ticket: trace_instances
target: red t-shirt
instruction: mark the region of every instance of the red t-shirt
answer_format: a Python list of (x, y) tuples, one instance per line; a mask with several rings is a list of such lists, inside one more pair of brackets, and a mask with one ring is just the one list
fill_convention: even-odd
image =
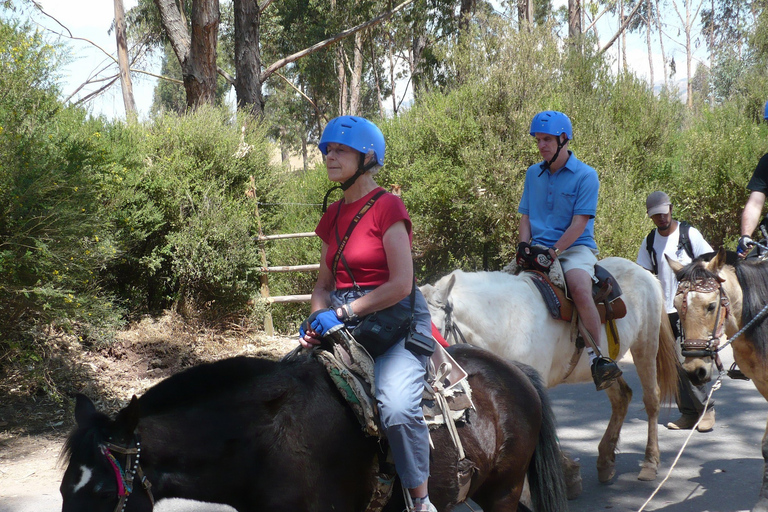
[[(401, 198), (390, 193), (385, 193), (376, 200), (374, 204), (365, 214), (355, 227), (344, 249), (343, 254), (358, 285), (362, 287), (376, 287), (388, 281), (389, 271), (383, 244), (384, 233), (397, 222), (404, 221), (410, 239), (412, 242), (411, 221)], [(343, 200), (333, 203), (320, 220), (315, 232), (329, 247), (327, 254), (326, 263), (333, 273), (333, 262), (338, 246), (336, 234), (336, 220), (338, 214), (338, 234), (339, 240), (343, 239), (352, 220), (371, 197), (383, 188), (378, 187), (364, 197), (350, 204), (345, 204)], [(340, 259), (335, 272), (337, 289), (351, 288), (353, 283)]]

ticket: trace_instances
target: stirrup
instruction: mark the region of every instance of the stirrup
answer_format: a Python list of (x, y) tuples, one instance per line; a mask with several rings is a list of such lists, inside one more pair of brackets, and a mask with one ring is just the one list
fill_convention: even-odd
[(732, 379), (743, 380), (749, 381), (750, 379), (740, 370), (734, 361), (731, 366), (727, 371), (727, 376)]

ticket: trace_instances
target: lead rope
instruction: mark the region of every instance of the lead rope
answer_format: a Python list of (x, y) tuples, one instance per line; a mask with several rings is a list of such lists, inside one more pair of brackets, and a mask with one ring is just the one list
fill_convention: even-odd
[(680, 449), (667, 474), (650, 496), (638, 510), (638, 512), (642, 512), (655, 496), (669, 478), (684, 450), (687, 446), (693, 434), (702, 420), (704, 415), (706, 412), (714, 391), (721, 387), (723, 374), (724, 373), (720, 372), (718, 378), (713, 385), (708, 395), (701, 415), (694, 426), (692, 428), (685, 441)]

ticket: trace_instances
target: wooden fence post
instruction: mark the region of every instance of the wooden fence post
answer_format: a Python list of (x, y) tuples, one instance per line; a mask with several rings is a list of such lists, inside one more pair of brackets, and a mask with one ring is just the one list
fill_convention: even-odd
[[(264, 245), (263, 233), (260, 218), (258, 204), (258, 199), (256, 195), (255, 181), (252, 175), (250, 177), (250, 184), (255, 206), (255, 212), (257, 223), (259, 242), (259, 248), (261, 255), (263, 269), (266, 269), (267, 263), (266, 251)], [(260, 277), (260, 293), (263, 298), (269, 299), (268, 273), (265, 270)], [(264, 322), (265, 333), (269, 336), (274, 336), (274, 326), (271, 311), (268, 306)]]

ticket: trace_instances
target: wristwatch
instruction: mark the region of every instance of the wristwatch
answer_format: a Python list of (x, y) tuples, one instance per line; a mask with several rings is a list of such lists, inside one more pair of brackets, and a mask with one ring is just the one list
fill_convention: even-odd
[(559, 256), (561, 251), (556, 247), (554, 246), (550, 248), (555, 252), (555, 254), (558, 258)]
[(358, 317), (349, 304), (343, 304), (343, 305), (335, 309), (335, 313), (338, 319), (344, 322), (357, 320)]

